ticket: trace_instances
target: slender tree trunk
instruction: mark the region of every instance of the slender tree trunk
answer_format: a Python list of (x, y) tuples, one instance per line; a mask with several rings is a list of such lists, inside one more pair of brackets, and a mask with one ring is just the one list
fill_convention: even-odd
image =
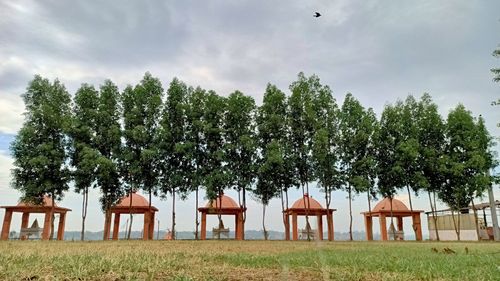
[(129, 218), (130, 224), (129, 222), (129, 227), (127, 235), (127, 240), (130, 240), (131, 236), (132, 223), (133, 219), (132, 210), (132, 189), (131, 187), (129, 194), (130, 203), (129, 204)]
[(460, 241), (460, 236), (459, 229), (458, 229), (460, 226), (457, 227), (457, 223), (454, 215), (454, 211), (455, 210), (451, 209), (452, 218), (454, 226), (455, 231), (457, 236), (457, 240)]
[[(412, 202), (411, 191), (409, 185), (406, 186), (407, 188), (409, 198), (410, 210), (412, 213), (413, 211)], [(416, 225), (413, 224), (413, 220), (412, 223), (412, 228), (414, 232), (416, 238), (417, 234), (417, 229)]]
[(476, 208), (473, 200), (471, 200), (472, 205), (473, 209), (475, 224), (476, 232), (478, 241), (482, 241), (481, 240), (479, 229), (478, 217)]
[(268, 240), (268, 235), (265, 225), (265, 220), (266, 208), (266, 204), (263, 203), (263, 209), (262, 224), (264, 236), (265, 241), (266, 240)]
[(353, 241), (353, 234), (352, 227), (353, 223), (352, 214), (352, 192), (350, 184), (348, 184), (348, 188), (349, 206), (349, 213), (350, 217), (349, 230), (349, 235), (350, 241)]
[[(149, 209), (148, 209), (151, 214), (152, 198), (152, 190), (153, 189), (149, 188), (149, 201), (148, 205)], [(149, 240), (150, 235), (152, 238), (154, 234), (151, 233), (148, 233), (148, 235), (147, 240)], [(151, 221), (151, 216), (150, 218), (150, 222), (149, 220), (150, 225), (152, 223), (154, 227), (154, 221)], [(148, 232), (151, 228), (148, 227)], [(152, 229), (154, 230), (154, 228)], [(154, 231), (152, 232), (154, 233)]]
[(83, 195), (82, 210), (82, 222), (81, 237), (81, 241), (84, 241), (85, 239), (85, 222), (87, 214), (88, 206), (88, 188), (86, 188)]
[(175, 188), (173, 188), (172, 195), (172, 240), (175, 240), (175, 222)]
[[(391, 226), (393, 238), (394, 241), (395, 239), (395, 228), (393, 222), (393, 196), (391, 196), (389, 197), (390, 201), (390, 210), (391, 222)], [(385, 225), (384, 227), (386, 227)]]
[(460, 239), (461, 233), (461, 213), (459, 210), (458, 217), (458, 241), (460, 241), (461, 237)]
[(244, 187), (242, 188), (243, 198), (243, 206), (245, 209), (243, 213), (243, 224), (245, 223), (246, 219), (246, 188)]
[(55, 199), (54, 194), (52, 194), (52, 198), (51, 213), (50, 215), (52, 219), (51, 222), (50, 240), (53, 240), (54, 238), (54, 226), (55, 214), (54, 216), (55, 210)]
[(371, 213), (371, 198), (370, 189), (369, 187), (367, 193), (367, 197), (368, 205), (369, 213)]
[(431, 198), (431, 194), (428, 190), (429, 203), (430, 203), (433, 220), (434, 224), (436, 239), (438, 241), (440, 241), (438, 227), (437, 222), (436, 209), (432, 202)]
[(199, 201), (198, 203), (199, 197), (199, 189), (200, 188), (196, 187), (196, 201), (195, 218), (195, 222), (196, 226), (195, 231), (195, 239), (198, 240), (199, 238), (199, 217), (198, 213)]
[(305, 184), (303, 183), (301, 183), (302, 190), (304, 203), (305, 210), (306, 226), (307, 236), (307, 240), (309, 241), (311, 240), (310, 237), (308, 229), (309, 225), (310, 227), (309, 220), (309, 211), (308, 213), (309, 208), (308, 204), (309, 200), (308, 201), (309, 195), (309, 193), (306, 201), (305, 199), (305, 195), (306, 193), (305, 188)]
[(218, 197), (219, 201), (218, 208), (218, 217), (219, 225), (218, 230), (217, 237), (220, 241), (220, 233), (222, 229), (223, 225), (221, 210), (222, 208), (222, 192), (220, 188), (219, 187)]
[(286, 233), (286, 220), (284, 201), (284, 194), (283, 189), (280, 188), (280, 198), (281, 202), (282, 216), (282, 220), (284, 227)]

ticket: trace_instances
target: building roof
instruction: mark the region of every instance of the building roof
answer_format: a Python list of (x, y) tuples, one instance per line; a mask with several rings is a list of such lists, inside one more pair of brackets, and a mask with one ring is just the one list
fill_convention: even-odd
[[(377, 203), (373, 209), (372, 212), (388, 211), (391, 211), (391, 200), (388, 198), (384, 198), (384, 199)], [(393, 212), (400, 211), (409, 211), (409, 210), (405, 204), (401, 201), (393, 198), (392, 201), (392, 210)]]
[(319, 202), (307, 194), (305, 194), (303, 198), (301, 198), (294, 202), (294, 203), (290, 209), (306, 209), (306, 205), (308, 201), (309, 204), (309, 209), (323, 209), (323, 208)]
[[(43, 201), (41, 205), (36, 205), (32, 203), (23, 202), (23, 201), (19, 202), (17, 205), (13, 206), (1, 206), (0, 208), (3, 208), (8, 209), (14, 212), (22, 212), (39, 213), (43, 213), (52, 208), (52, 204), (53, 202), (52, 198), (46, 195), (43, 197)], [(54, 201), (54, 211), (57, 213), (66, 213), (67, 211), (71, 211), (71, 209), (66, 208), (58, 206)]]
[[(149, 209), (149, 201), (145, 198), (135, 192), (132, 192), (131, 196), (127, 195), (121, 198), (120, 201), (111, 209), (127, 209), (132, 208), (136, 210), (139, 209), (145, 210)], [(151, 206), (152, 211), (158, 211), (157, 207)], [(129, 204), (132, 203), (132, 205)]]
[(238, 204), (230, 197), (223, 194), (222, 195), (221, 197), (217, 197), (216, 199), (212, 201), (208, 201), (206, 205), (204, 205), (208, 208), (214, 208), (219, 209), (219, 204), (221, 201), (221, 209), (226, 209), (239, 208)]
[[(37, 205), (37, 206), (44, 207), (52, 207), (52, 204), (53, 202), (52, 198), (46, 195), (43, 198), (43, 202), (41, 205)], [(18, 207), (27, 207), (32, 206), (35, 204), (27, 203), (22, 201), (17, 204)], [(54, 207), (58, 208), (58, 205), (54, 203)]]

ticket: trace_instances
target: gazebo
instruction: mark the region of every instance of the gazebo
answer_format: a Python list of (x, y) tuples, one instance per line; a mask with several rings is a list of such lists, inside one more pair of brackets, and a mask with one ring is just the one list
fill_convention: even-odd
[[(42, 240), (48, 240), (50, 235), (53, 216), (51, 215), (52, 207), (52, 200), (49, 196), (44, 196), (42, 205), (37, 205), (21, 202), (15, 206), (1, 206), (5, 209), (5, 213), (1, 235), (1, 240), (6, 240), (9, 238), (10, 228), (13, 212), (17, 212), (22, 213), (21, 229), (21, 233), (25, 233), (28, 228), (30, 213), (38, 213), (45, 214), (45, 216), (42, 233)], [(60, 207), (54, 204), (54, 214), (59, 214), (59, 220), (57, 234), (57, 240), (64, 240), (64, 235), (66, 213), (72, 209)], [(20, 239), (26, 239), (26, 235), (22, 234), (21, 235)]]
[[(323, 216), (326, 216), (328, 228), (328, 241), (334, 241), (334, 236), (333, 213), (337, 209), (329, 209), (323, 208), (319, 202), (311, 197), (307, 194), (305, 194), (304, 197), (298, 200), (289, 208), (284, 211), (285, 221), (285, 239), (290, 241), (290, 214), (292, 217), (292, 240), (298, 240), (298, 224), (297, 217), (300, 216), (317, 217), (317, 240), (323, 240)], [(307, 225), (305, 231), (311, 231)]]
[[(206, 215), (235, 215), (235, 240), (244, 240), (244, 228), (243, 215), (247, 208), (240, 206), (231, 198), (223, 194), (212, 201), (208, 202), (205, 207), (199, 207), (198, 210), (202, 215), (201, 222), (201, 240), (206, 240)], [(219, 232), (223, 226), (219, 225)]]
[[(143, 240), (150, 240), (154, 238), (155, 213), (159, 210), (153, 206), (149, 207), (149, 203), (144, 197), (134, 192), (133, 193), (122, 198), (119, 203), (114, 206), (110, 209), (111, 213), (114, 214), (114, 221), (112, 237), (113, 240), (118, 240), (119, 228), (120, 222), (120, 218), (121, 214), (144, 214)], [(104, 229), (105, 233), (105, 240), (109, 239), (111, 223), (109, 221), (109, 225), (105, 223)]]
[[(388, 240), (388, 233), (386, 223), (386, 218), (391, 216), (391, 198), (385, 198), (378, 203), (377, 203), (371, 212), (363, 212), (365, 221), (366, 237), (368, 241), (373, 240), (373, 232), (372, 227), (373, 223), (372, 221), (373, 217), (379, 217), (381, 238), (384, 241)], [(424, 211), (420, 210), (416, 210), (410, 211), (404, 203), (399, 200), (392, 198), (392, 216), (397, 219), (397, 236), (402, 239), (403, 237), (403, 217), (412, 217), (413, 226), (416, 231), (416, 240), (421, 241), (422, 239), (422, 231), (420, 215)]]

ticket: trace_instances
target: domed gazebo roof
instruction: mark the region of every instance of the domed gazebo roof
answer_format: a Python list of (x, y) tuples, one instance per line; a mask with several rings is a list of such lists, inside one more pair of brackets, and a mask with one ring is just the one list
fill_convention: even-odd
[[(148, 209), (149, 207), (149, 203), (147, 199), (140, 195), (135, 192), (134, 191), (131, 195), (127, 195), (121, 198), (119, 202), (111, 209), (127, 209), (131, 207), (135, 209)], [(152, 211), (158, 211), (157, 207), (151, 206)], [(132, 200), (132, 205), (130, 205), (130, 204)]]
[[(377, 203), (372, 212), (389, 211), (391, 211), (391, 203), (389, 198), (384, 198), (384, 199)], [(409, 211), (409, 210), (405, 204), (401, 201), (397, 199), (393, 198), (392, 201), (392, 210), (393, 212), (402, 211)]]
[(319, 202), (307, 194), (305, 194), (303, 198), (296, 200), (290, 209), (302, 209), (300, 210), (306, 209), (307, 199), (309, 202), (309, 209), (323, 209), (323, 208)]
[[(43, 198), (43, 203), (40, 205), (36, 205), (34, 204), (21, 201), (18, 204), (14, 206), (1, 206), (0, 208), (3, 208), (11, 210), (15, 212), (24, 212), (39, 213), (43, 213), (52, 208), (52, 205), (53, 201), (51, 197), (46, 195)], [(72, 210), (67, 208), (61, 207), (54, 203), (54, 211), (57, 213), (64, 213)]]
[[(46, 207), (52, 207), (52, 198), (46, 195), (43, 198), (43, 204), (42, 204), (39, 206)], [(21, 206), (32, 206), (35, 204), (28, 203), (22, 201), (17, 204), (17, 206), (23, 207)], [(54, 203), (54, 207), (58, 208), (58, 205)]]
[(222, 195), (220, 198), (218, 196), (216, 199), (212, 201), (208, 201), (206, 205), (204, 205), (208, 208), (215, 208), (219, 209), (219, 204), (221, 201), (221, 209), (226, 209), (239, 208), (238, 204), (230, 197), (223, 194)]

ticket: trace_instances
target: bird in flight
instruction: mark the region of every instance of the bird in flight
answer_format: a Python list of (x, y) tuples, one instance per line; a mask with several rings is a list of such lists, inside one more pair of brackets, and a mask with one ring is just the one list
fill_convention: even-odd
[(315, 12), (314, 17), (318, 18), (319, 17), (322, 15), (318, 12)]

